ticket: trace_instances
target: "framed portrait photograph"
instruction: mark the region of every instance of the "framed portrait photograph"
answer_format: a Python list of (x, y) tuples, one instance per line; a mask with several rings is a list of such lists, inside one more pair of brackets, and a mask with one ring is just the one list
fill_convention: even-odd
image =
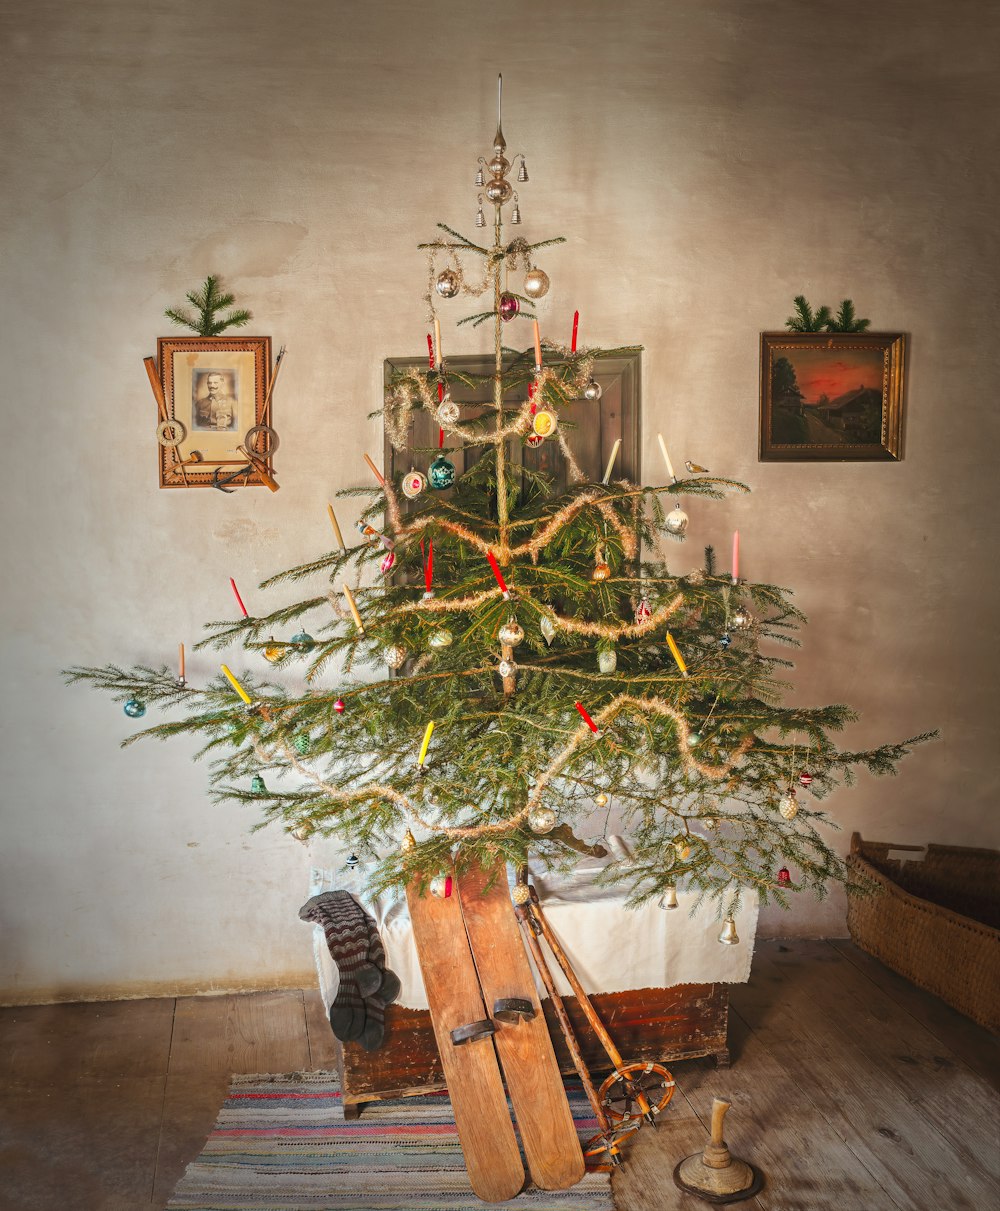
[(761, 334), (759, 461), (839, 461), (898, 460), (901, 456), (905, 346), (903, 333), (875, 333), (774, 332)]
[[(259, 486), (267, 481), (273, 447), (265, 440), (270, 428), (271, 337), (192, 337), (158, 338), (157, 363), (168, 420), (160, 428), (159, 472), (161, 487), (228, 487)], [(234, 474), (241, 468), (249, 469), (243, 474)], [(250, 452), (260, 465), (249, 458)]]

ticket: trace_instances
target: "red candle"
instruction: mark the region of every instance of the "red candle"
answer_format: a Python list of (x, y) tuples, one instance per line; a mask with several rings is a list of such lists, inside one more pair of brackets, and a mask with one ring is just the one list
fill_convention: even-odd
[(439, 381), (437, 385), (438, 396), (439, 402), (443, 402), (444, 394), (444, 386), (443, 382)]
[(434, 350), (432, 334), (428, 333), (427, 338), (429, 361), (429, 368), (433, 370), (435, 367)]
[(444, 449), (444, 443), (445, 433), (443, 428), (439, 428), (439, 449)]
[(236, 585), (234, 578), (230, 578), (230, 583), (234, 594), (244, 619), (248, 617), (248, 613)]
[(433, 541), (430, 541), (424, 567), (425, 589), (428, 594), (432, 593), (433, 566)]
[(496, 579), (505, 599), (509, 599), (509, 591), (496, 559), (492, 551), (488, 551), (487, 555)]
[(599, 729), (587, 711), (579, 701), (576, 701), (575, 706), (583, 719), (594, 734), (599, 734)]
[(572, 332), (571, 352), (576, 352), (577, 348), (577, 342), (579, 318), (579, 312), (578, 310), (574, 312)]

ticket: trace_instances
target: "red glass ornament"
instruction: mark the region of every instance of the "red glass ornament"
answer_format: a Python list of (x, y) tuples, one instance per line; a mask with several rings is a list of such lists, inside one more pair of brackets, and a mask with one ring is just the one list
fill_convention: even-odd
[(809, 787), (814, 780), (814, 776), (808, 772), (802, 772), (799, 777), (800, 786)]
[(502, 321), (508, 321), (518, 314), (520, 309), (519, 300), (512, 294), (505, 292), (500, 296), (499, 313)]
[(383, 574), (387, 574), (392, 568), (396, 561), (396, 557), (393, 551), (390, 550), (385, 554), (380, 562), (380, 569)]
[(647, 597), (642, 597), (636, 607), (635, 612), (635, 620), (636, 624), (640, 624), (648, 620), (652, 615), (652, 609)]
[(789, 886), (791, 883), (791, 878), (789, 870), (783, 866), (779, 871), (777, 876), (778, 886)]
[(334, 709), (338, 714), (342, 714), (346, 710), (346, 705), (342, 699), (338, 698), (334, 704)]
[(526, 444), (531, 447), (536, 447), (541, 444), (545, 440), (543, 436), (535, 433), (530, 433), (525, 439)]

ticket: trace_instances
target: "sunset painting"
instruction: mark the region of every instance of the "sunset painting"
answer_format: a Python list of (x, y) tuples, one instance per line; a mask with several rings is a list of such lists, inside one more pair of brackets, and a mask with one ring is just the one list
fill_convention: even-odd
[[(776, 334), (762, 334), (761, 457), (808, 458), (895, 457), (884, 447), (890, 382), (890, 365), (898, 368), (898, 387), (901, 392), (902, 340), (877, 334), (830, 336), (823, 334)], [(893, 357), (893, 341), (901, 342)]]

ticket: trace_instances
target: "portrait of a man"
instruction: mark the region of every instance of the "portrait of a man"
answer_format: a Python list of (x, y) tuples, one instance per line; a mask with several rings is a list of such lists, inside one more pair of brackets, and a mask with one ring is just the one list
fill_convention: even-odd
[(238, 404), (232, 370), (196, 370), (193, 381), (192, 417), (194, 429), (212, 431), (233, 430), (237, 427)]

